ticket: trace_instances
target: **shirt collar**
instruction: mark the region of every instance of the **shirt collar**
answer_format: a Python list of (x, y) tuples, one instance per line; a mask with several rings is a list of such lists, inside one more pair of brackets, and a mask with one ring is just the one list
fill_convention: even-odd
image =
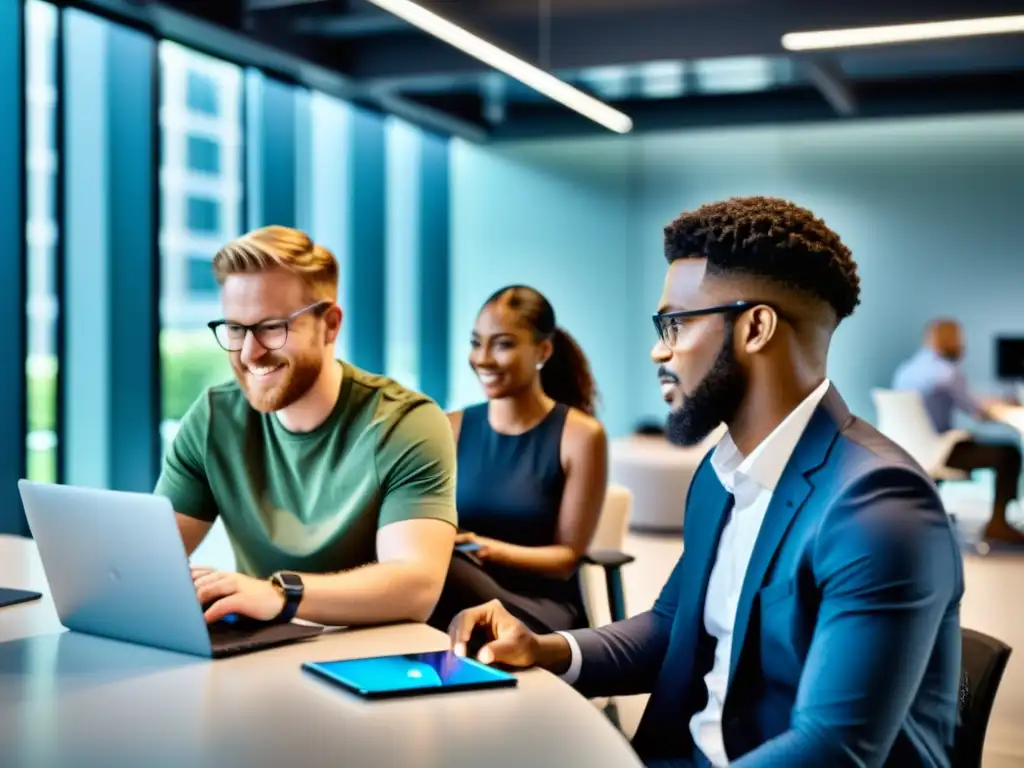
[(747, 456), (743, 456), (728, 432), (715, 449), (711, 459), (712, 466), (720, 481), (727, 491), (736, 495), (757, 494), (764, 490), (774, 492), (785, 468), (814, 413), (830, 386), (830, 382), (827, 378), (811, 393)]

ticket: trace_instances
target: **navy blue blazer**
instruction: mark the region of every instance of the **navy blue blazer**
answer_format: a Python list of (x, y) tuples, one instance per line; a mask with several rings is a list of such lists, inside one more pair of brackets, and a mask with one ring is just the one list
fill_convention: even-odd
[[(961, 648), (959, 604), (964, 588), (962, 560), (953, 530), (932, 481), (905, 452), (850, 412), (834, 387), (830, 387), (804, 432), (773, 494), (744, 580), (735, 621), (729, 682), (723, 709), (723, 737), (733, 768), (824, 766), (949, 767), (957, 714)], [(648, 765), (688, 765), (696, 759), (688, 721), (707, 704), (703, 677), (713, 665), (714, 640), (704, 630), (703, 617), (707, 586), (731, 500), (706, 457), (694, 476), (686, 503), (683, 553), (652, 611), (606, 627), (572, 632), (583, 653), (577, 688), (587, 696), (652, 694), (632, 743)]]

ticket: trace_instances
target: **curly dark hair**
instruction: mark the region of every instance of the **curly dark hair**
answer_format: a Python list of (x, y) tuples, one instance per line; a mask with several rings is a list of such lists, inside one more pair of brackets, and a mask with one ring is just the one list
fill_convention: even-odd
[(839, 321), (852, 314), (860, 299), (860, 279), (850, 250), (822, 220), (806, 209), (779, 198), (755, 196), (734, 198), (702, 206), (694, 211), (684, 213), (664, 228), (665, 257), (670, 263), (682, 258), (707, 258), (709, 273), (745, 275), (764, 279), (813, 297), (831, 306)]

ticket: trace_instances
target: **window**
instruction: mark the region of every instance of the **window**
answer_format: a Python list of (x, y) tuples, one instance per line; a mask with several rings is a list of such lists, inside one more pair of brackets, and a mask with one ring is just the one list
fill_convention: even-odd
[(58, 397), (57, 378), (58, 358), (56, 345), (59, 304), (56, 293), (57, 249), (56, 196), (57, 151), (56, 140), (56, 45), (57, 11), (56, 6), (37, 0), (27, 0), (25, 8), (25, 25), (27, 188), (27, 329), (28, 333), (27, 388), (28, 420), (27, 451), (27, 475), (29, 479), (50, 482), (57, 480), (57, 411)]
[(215, 235), (220, 231), (220, 202), (214, 199), (192, 196), (188, 196), (186, 201), (187, 209), (186, 226), (191, 233)]
[[(299, 123), (296, 141), (296, 202), (297, 226), (312, 235), (318, 243), (333, 251), (341, 268), (339, 278), (339, 302), (347, 310), (349, 288), (347, 278), (350, 195), (351, 131), (352, 107), (345, 102), (321, 92), (299, 90), (297, 96), (297, 118)], [(347, 358), (351, 349), (350, 324), (344, 321), (335, 348), (335, 354), (340, 358)]]
[(217, 295), (219, 290), (212, 268), (211, 258), (205, 254), (190, 254), (187, 261), (188, 277), (188, 290), (190, 294), (202, 294), (196, 298), (208, 298), (209, 294)]
[(187, 166), (190, 170), (205, 174), (217, 175), (220, 171), (220, 145), (214, 140), (200, 136), (187, 136)]
[(194, 112), (215, 116), (219, 114), (218, 101), (218, 84), (214, 78), (204, 72), (189, 68), (186, 73), (186, 102), (188, 109)]
[(419, 130), (398, 118), (388, 117), (385, 123), (387, 190), (386, 298), (388, 310), (388, 322), (386, 326), (386, 366), (388, 375), (410, 388), (418, 389), (420, 385), (418, 298), (419, 205), (420, 137)]
[(161, 87), (160, 131), (163, 154), (160, 172), (161, 208), (161, 304), (162, 430), (166, 446), (181, 417), (206, 387), (232, 378), (227, 355), (218, 346), (205, 324), (220, 315), (219, 295), (212, 273), (212, 258), (219, 248), (242, 233), (243, 124), (243, 73), (240, 67), (201, 54), (174, 43), (162, 40), (159, 48)]

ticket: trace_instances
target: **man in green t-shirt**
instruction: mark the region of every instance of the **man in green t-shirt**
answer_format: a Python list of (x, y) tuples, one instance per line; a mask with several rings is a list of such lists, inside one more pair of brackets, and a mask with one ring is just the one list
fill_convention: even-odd
[(186, 550), (191, 555), (219, 516), (224, 523), (236, 556), (239, 573), (193, 568), (194, 581), (209, 623), (233, 612), (261, 620), (299, 618), (330, 625), (365, 625), (407, 620), (426, 621), (439, 597), (451, 558), (456, 531), (454, 439), (446, 416), (433, 400), (334, 358), (333, 351), (343, 318), (337, 302), (338, 263), (332, 254), (295, 229), (268, 226), (225, 246), (213, 259), (213, 270), (221, 287), (224, 318), (210, 325), (229, 357), (236, 381), (208, 388), (186, 414), (169, 451), (155, 492), (171, 499)]

